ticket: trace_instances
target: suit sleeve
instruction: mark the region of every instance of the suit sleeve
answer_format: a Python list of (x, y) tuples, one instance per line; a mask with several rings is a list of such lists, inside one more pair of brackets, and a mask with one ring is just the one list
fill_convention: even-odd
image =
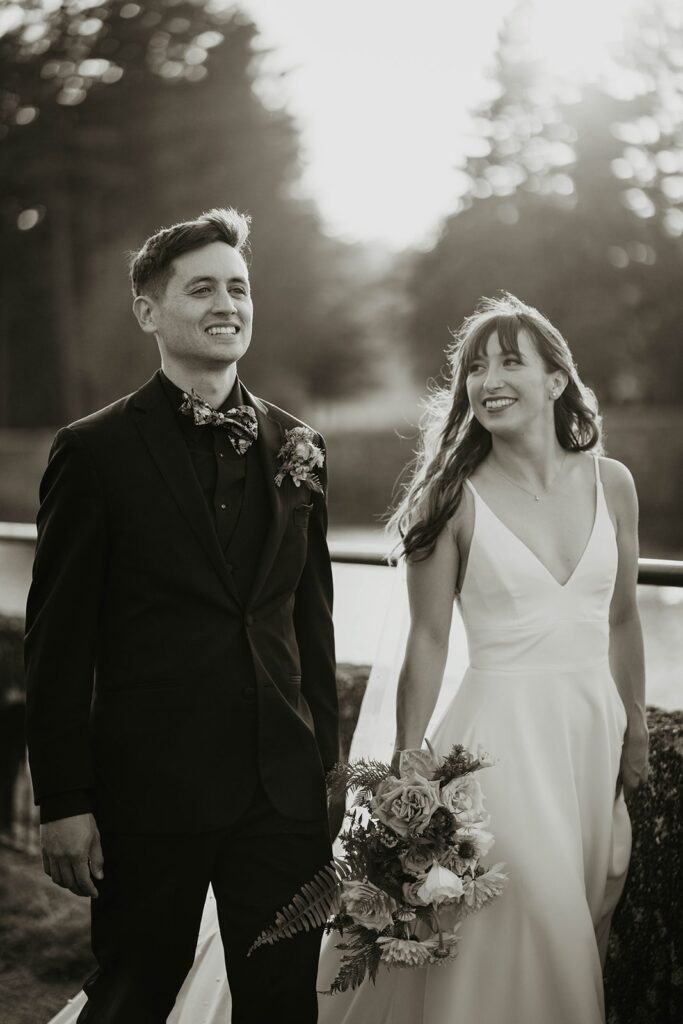
[(90, 454), (72, 429), (66, 428), (57, 433), (40, 489), (40, 508), (37, 521), (38, 535), (32, 581), (27, 602), (25, 652), (27, 700), (27, 737), (36, 804), (45, 802), (43, 820), (89, 810), (89, 792), (95, 786), (89, 744), (89, 723), (100, 611), (106, 564), (104, 501)]
[[(294, 621), (302, 668), (302, 692), (311, 710), (323, 767), (326, 773), (339, 758), (339, 729), (334, 632), (332, 615), (333, 601), (332, 571), (326, 536), (327, 532), (327, 472), (326, 461), (319, 474), (324, 494), (314, 493), (312, 509), (308, 528), (308, 550), (306, 563), (297, 589), (294, 613)], [(318, 435), (318, 441), (325, 452), (324, 440)]]

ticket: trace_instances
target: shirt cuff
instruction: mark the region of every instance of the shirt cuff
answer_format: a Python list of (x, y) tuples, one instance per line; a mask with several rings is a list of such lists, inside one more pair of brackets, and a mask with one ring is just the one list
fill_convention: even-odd
[(82, 814), (91, 813), (93, 809), (92, 793), (88, 789), (57, 794), (44, 797), (40, 804), (40, 823), (44, 824), (53, 821)]

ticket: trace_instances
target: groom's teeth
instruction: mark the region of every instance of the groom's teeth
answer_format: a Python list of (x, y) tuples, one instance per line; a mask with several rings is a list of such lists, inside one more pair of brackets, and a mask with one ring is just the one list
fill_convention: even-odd
[(233, 335), (237, 333), (237, 326), (232, 325), (224, 327), (210, 327), (207, 332), (212, 335)]

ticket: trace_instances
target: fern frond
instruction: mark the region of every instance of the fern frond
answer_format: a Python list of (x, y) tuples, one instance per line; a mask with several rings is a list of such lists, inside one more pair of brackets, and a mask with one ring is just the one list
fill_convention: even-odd
[(360, 898), (357, 905), (357, 909), (361, 914), (366, 915), (378, 911), (384, 911), (391, 913), (395, 908), (395, 904), (392, 898), (388, 893), (369, 884), (361, 883), (356, 891), (356, 899)]
[[(360, 951), (349, 957), (343, 956), (338, 973), (333, 981), (329, 990), (329, 994), (334, 994), (344, 992), (350, 988), (355, 989), (361, 984), (369, 970), (371, 963), (374, 963), (373, 951), (375, 947), (374, 943), (361, 948)], [(376, 966), (373, 971), (376, 975)]]
[(345, 861), (349, 868), (349, 877), (360, 879), (367, 874), (367, 857), (361, 852), (359, 852), (353, 848), (349, 849), (345, 847)]
[(462, 744), (455, 744), (444, 758), (438, 770), (434, 775), (434, 780), (440, 780), (444, 785), (454, 779), (478, 770), (482, 767), (477, 757), (469, 752)]
[(339, 897), (341, 882), (350, 876), (351, 871), (345, 861), (334, 859), (318, 872), (310, 882), (304, 884), (288, 906), (284, 907), (277, 913), (274, 924), (262, 932), (248, 951), (248, 957), (255, 950), (265, 944), (273, 944), (281, 938), (291, 937), (300, 932), (324, 926), (329, 916), (334, 913), (338, 913), (340, 909)]
[(368, 973), (370, 981), (374, 984), (375, 983), (378, 971), (381, 961), (381, 947), (376, 943), (374, 943), (368, 955)]
[(387, 763), (371, 759), (358, 759), (351, 762), (338, 762), (329, 772), (327, 778), (328, 789), (332, 792), (337, 792), (344, 788), (348, 793), (359, 789), (364, 790), (373, 790), (377, 785), (391, 774), (391, 766)]

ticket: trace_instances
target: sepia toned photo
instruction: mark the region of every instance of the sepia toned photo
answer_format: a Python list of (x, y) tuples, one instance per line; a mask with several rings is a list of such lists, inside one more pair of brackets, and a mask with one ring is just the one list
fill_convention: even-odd
[(480, 5), (423, 0), (3, 0), (0, 18), (0, 1016), (5, 1024), (680, 1024), (683, 1019), (682, 879), (683, 685), (683, 10), (677, 0), (481, 0)]

